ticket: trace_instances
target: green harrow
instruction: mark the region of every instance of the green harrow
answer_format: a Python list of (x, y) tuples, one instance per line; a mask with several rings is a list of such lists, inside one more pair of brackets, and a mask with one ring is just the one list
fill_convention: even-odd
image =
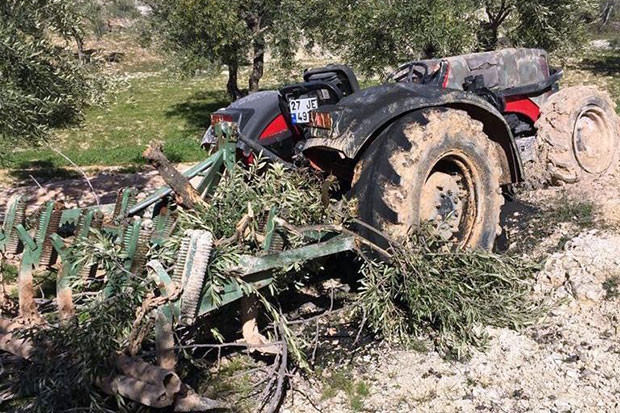
[[(309, 242), (300, 248), (283, 250), (274, 206), (269, 212), (264, 227), (263, 253), (259, 256), (241, 256), (238, 265), (229, 269), (230, 279), (225, 281), (218, 303), (209, 295), (202, 295), (214, 241), (213, 235), (208, 230), (189, 230), (184, 233), (174, 267), (170, 272), (157, 260), (146, 261), (149, 249), (166, 241), (175, 228), (178, 214), (167, 207), (173, 189), (163, 187), (140, 202), (136, 201), (137, 191), (131, 187), (120, 190), (114, 204), (83, 208), (64, 209), (62, 202), (50, 201), (38, 209), (33, 217), (26, 217), (26, 201), (23, 196), (14, 196), (7, 204), (0, 232), (0, 251), (5, 258), (19, 259), (18, 272), (19, 314), (14, 320), (0, 320), (0, 349), (28, 358), (31, 350), (29, 343), (13, 334), (15, 329), (46, 324), (39, 311), (34, 294), (35, 276), (42, 270), (57, 269), (56, 296), (58, 319), (62, 322), (76, 316), (71, 286), (72, 280), (93, 276), (98, 270), (97, 264), (75, 260), (70, 253), (72, 245), (93, 236), (93, 229), (117, 240), (122, 246), (125, 270), (137, 276), (147, 274), (157, 281), (161, 295), (170, 301), (154, 310), (158, 366), (144, 365), (143, 361), (116, 362), (122, 376), (102, 388), (154, 407), (175, 405), (175, 410), (184, 410), (175, 399), (180, 388), (176, 384), (171, 388), (168, 374), (176, 376), (173, 332), (176, 324), (192, 324), (199, 317), (246, 296), (247, 290), (240, 285), (238, 278), (256, 290), (266, 287), (274, 281), (273, 272), (294, 264), (355, 249), (358, 237), (334, 231), (307, 231), (302, 236)], [(200, 178), (195, 188), (207, 202), (224, 169), (235, 167), (235, 132), (223, 123), (218, 130), (220, 141), (219, 149), (208, 158), (182, 173), (188, 179)], [(143, 375), (146, 367), (156, 370), (156, 374)], [(132, 386), (124, 384), (128, 379)]]

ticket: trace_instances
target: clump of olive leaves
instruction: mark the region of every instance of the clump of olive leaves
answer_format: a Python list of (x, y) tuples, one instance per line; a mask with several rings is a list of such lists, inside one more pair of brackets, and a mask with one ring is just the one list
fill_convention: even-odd
[[(428, 235), (413, 235), (405, 245), (395, 245), (390, 248), (391, 259), (382, 261), (373, 259), (363, 251), (358, 251), (360, 266), (359, 294), (352, 304), (363, 323), (380, 337), (393, 341), (405, 341), (423, 336), (432, 338), (441, 352), (454, 357), (465, 357), (471, 348), (484, 347), (485, 341), (484, 326), (517, 327), (534, 322), (541, 310), (541, 305), (529, 299), (535, 267), (518, 259), (484, 252), (458, 250)], [(22, 393), (38, 396), (30, 401), (29, 410), (54, 411), (85, 405), (98, 410), (107, 402), (91, 385), (97, 378), (110, 373), (109, 356), (115, 352), (126, 351), (135, 335), (136, 325), (136, 311), (147, 296), (157, 291), (154, 283), (142, 275), (129, 274), (122, 265), (124, 258), (119, 240), (94, 232), (91, 239), (73, 246), (73, 254), (83, 262), (96, 262), (105, 272), (105, 278), (74, 280), (74, 292), (79, 298), (74, 321), (31, 333), (31, 339), (46, 351), (37, 353), (27, 365), (19, 382)], [(260, 234), (269, 210), (275, 206), (278, 218), (295, 227), (319, 224), (346, 227), (351, 217), (352, 202), (331, 200), (329, 207), (321, 197), (323, 181), (316, 173), (306, 170), (289, 170), (279, 164), (269, 164), (259, 161), (247, 168), (237, 167), (225, 171), (206, 208), (179, 212), (179, 220), (174, 233), (164, 246), (152, 249), (150, 255), (171, 270), (184, 232), (188, 229), (208, 229), (216, 240), (203, 291), (217, 303), (229, 268), (237, 263), (241, 254), (258, 254), (261, 248)], [(248, 291), (258, 295), (272, 321), (285, 326), (282, 335), (288, 344), (288, 350), (299, 365), (305, 366), (304, 341), (286, 326), (286, 316), (278, 311), (277, 294), (283, 288), (294, 288), (303, 280), (297, 277), (303, 263), (276, 273), (276, 281), (268, 291), (255, 291), (241, 279), (236, 280)], [(287, 235), (287, 248), (293, 248), (307, 241), (292, 232)], [(229, 242), (238, 232), (238, 223), (244, 219), (249, 224), (235, 242)], [(145, 335), (141, 349), (152, 349), (152, 335)], [(141, 323), (150, 323), (147, 316)]]

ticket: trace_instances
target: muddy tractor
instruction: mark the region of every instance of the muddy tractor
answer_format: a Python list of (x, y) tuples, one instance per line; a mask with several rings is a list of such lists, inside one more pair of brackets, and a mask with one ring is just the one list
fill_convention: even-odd
[[(500, 229), (499, 216), (507, 188), (520, 181), (543, 185), (597, 178), (615, 166), (618, 153), (618, 119), (610, 98), (590, 87), (558, 89), (561, 70), (550, 69), (545, 51), (530, 49), (509, 49), (503, 51), (412, 62), (400, 66), (384, 84), (361, 90), (351, 69), (339, 64), (306, 71), (302, 82), (274, 91), (257, 92), (213, 113), (202, 145), (216, 145), (210, 157), (181, 173), (172, 166), (155, 143), (142, 154), (157, 169), (167, 185), (139, 201), (136, 188), (120, 188), (115, 204), (69, 208), (53, 199), (29, 213), (26, 196), (14, 195), (0, 214), (0, 266), (8, 258), (17, 265), (17, 298), (11, 319), (0, 317), (0, 350), (29, 360), (35, 356), (38, 342), (21, 333), (35, 325), (47, 330), (55, 325), (74, 325), (83, 297), (73, 294), (76, 279), (91, 288), (98, 302), (111, 302), (117, 290), (101, 283), (111, 278), (100, 257), (84, 260), (78, 252), (86, 245), (107, 239), (114, 254), (114, 269), (126, 280), (139, 280), (142, 285), (155, 285), (152, 297), (147, 295), (137, 311), (153, 322), (156, 366), (135, 357), (146, 332), (137, 318), (133, 325), (141, 327), (129, 354), (112, 354), (113, 372), (94, 381), (103, 391), (151, 406), (179, 411), (204, 411), (216, 402), (200, 397), (184, 384), (176, 371), (178, 327), (191, 326), (233, 302), (240, 302), (241, 335), (247, 349), (276, 355), (273, 400), (278, 401), (283, 393), (287, 360), (284, 339), (277, 348), (258, 332), (258, 291), (273, 285), (277, 275), (304, 262), (358, 252), (362, 246), (389, 260), (395, 244), (426, 223), (441, 237), (467, 247), (491, 248)], [(358, 211), (360, 220), (345, 213), (346, 223), (297, 227), (286, 221), (286, 213), (277, 203), (257, 213), (250, 249), (243, 238), (255, 213), (250, 206), (230, 238), (219, 238), (205, 227), (181, 229), (181, 209), (211, 208), (218, 188), (231, 193), (226, 181), (239, 167), (238, 156), (248, 162), (258, 155), (293, 166), (309, 165), (332, 176), (321, 185), (323, 204), (332, 208), (330, 184), (337, 179), (343, 196), (356, 197)], [(43, 274), (56, 274), (55, 304), (37, 298), (35, 281)], [(221, 264), (218, 276), (211, 273), (218, 246), (239, 243), (244, 253)], [(160, 250), (174, 237), (178, 245), (173, 260), (148, 252)], [(5, 296), (0, 289), (0, 304)]]
[[(379, 231), (370, 231), (366, 236), (381, 244), (381, 238), (401, 239), (423, 222), (430, 222), (442, 238), (455, 240), (462, 246), (491, 248), (500, 230), (499, 213), (509, 188), (522, 181), (535, 186), (576, 182), (601, 176), (613, 166), (618, 154), (619, 126), (614, 104), (606, 94), (587, 86), (559, 89), (562, 69), (550, 68), (545, 50), (521, 48), (410, 62), (401, 66), (380, 85), (361, 89), (353, 72), (345, 65), (333, 65), (306, 71), (301, 83), (290, 85), (278, 91), (264, 91), (245, 97), (212, 114), (212, 125), (225, 121), (237, 122), (240, 132), (238, 150), (249, 160), (255, 153), (289, 162), (302, 161), (339, 178), (349, 195), (357, 198), (359, 217)], [(212, 140), (208, 130), (203, 145)]]

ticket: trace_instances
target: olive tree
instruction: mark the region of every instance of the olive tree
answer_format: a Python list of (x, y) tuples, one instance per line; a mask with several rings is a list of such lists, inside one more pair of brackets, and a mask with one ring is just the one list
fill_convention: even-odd
[(553, 51), (571, 51), (579, 47), (584, 38), (587, 25), (594, 18), (598, 4), (598, 0), (534, 0), (525, 2), (514, 0), (483, 0), (477, 4), (484, 10), (486, 18), (481, 24), (480, 48), (487, 50), (491, 50), (497, 47), (500, 35), (506, 38), (511, 44), (532, 47), (538, 47)]
[(297, 5), (298, 24), (302, 27), (306, 38), (312, 43), (316, 43), (335, 52), (347, 61), (367, 73), (381, 72), (386, 67), (408, 60), (495, 49), (506, 44), (529, 47), (541, 47), (551, 51), (569, 51), (580, 45), (586, 27), (596, 9), (597, 0), (536, 0), (528, 1), (506, 0), (421, 0), (413, 2), (402, 0), (381, 1), (371, 0), (348, 0), (337, 2), (329, 0), (283, 0)]
[(222, 64), (227, 66), (228, 72), (227, 90), (232, 99), (236, 99), (243, 95), (238, 86), (238, 76), (239, 68), (250, 60), (252, 69), (248, 81), (248, 91), (257, 91), (264, 71), (264, 59), (266, 49), (271, 47), (279, 56), (290, 57), (293, 44), (289, 35), (281, 30), (280, 19), (285, 20), (280, 0), (148, 0), (151, 10), (151, 23), (156, 32), (163, 37), (165, 46), (179, 55), (195, 60), (204, 61), (214, 64)]
[(5, 149), (16, 144), (30, 144), (40, 142), (48, 137), (50, 129), (74, 123), (80, 120), (85, 105), (92, 101), (96, 93), (92, 86), (85, 68), (73, 55), (75, 36), (81, 33), (81, 17), (70, 1), (50, 0), (7, 0), (0, 3), (0, 143)]
[(339, 54), (348, 62), (365, 72), (370, 74), (380, 72), (386, 67), (407, 60), (418, 58), (461, 53), (471, 50), (476, 46), (475, 27), (473, 20), (466, 18), (472, 9), (470, 0), (425, 0), (417, 1), (397, 0), (386, 2), (367, 0), (351, 0), (339, 2), (328, 0), (307, 0), (300, 5), (301, 15), (299, 20), (308, 39)]

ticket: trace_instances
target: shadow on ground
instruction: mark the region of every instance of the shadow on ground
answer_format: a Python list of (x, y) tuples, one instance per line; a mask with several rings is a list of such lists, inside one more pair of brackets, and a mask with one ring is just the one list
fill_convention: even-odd
[(592, 58), (585, 58), (580, 66), (584, 69), (598, 75), (612, 76), (616, 76), (620, 75), (620, 51)]
[(226, 92), (222, 90), (214, 91), (200, 91), (195, 93), (188, 99), (184, 102), (171, 106), (165, 113), (165, 117), (176, 117), (183, 118), (187, 121), (188, 125), (198, 128), (207, 128), (210, 123), (210, 117), (211, 113), (223, 107), (228, 106), (230, 102), (227, 98)]
[(50, 160), (36, 160), (38, 161), (26, 162), (21, 162), (16, 168), (9, 170), (9, 175), (24, 184), (44, 183), (53, 179), (76, 179), (82, 176), (79, 171), (68, 168), (58, 166)]
[[(28, 205), (32, 206), (39, 205), (47, 201), (62, 199), (67, 203), (67, 207), (83, 207), (97, 204), (97, 200), (101, 204), (114, 203), (119, 190), (126, 187), (133, 187), (144, 193), (150, 193), (163, 185), (163, 181), (154, 169), (147, 173), (120, 173), (116, 171), (98, 173), (87, 181), (80, 171), (53, 167), (52, 168), (21, 170), (11, 171), (12, 175), (25, 177), (24, 186), (14, 186), (3, 191), (3, 196), (0, 200), (0, 206), (4, 207), (11, 196), (16, 195), (23, 195), (28, 197)], [(32, 185), (35, 180), (40, 186)]]
[[(500, 216), (500, 223), (502, 230), (496, 241), (495, 250), (500, 253), (515, 249), (518, 251), (525, 251), (532, 247), (537, 241), (535, 237), (528, 239), (524, 234), (535, 218), (540, 217), (541, 213), (540, 209), (532, 204), (515, 199), (511, 200), (507, 200), (502, 208)], [(514, 243), (521, 244), (515, 247)]]

